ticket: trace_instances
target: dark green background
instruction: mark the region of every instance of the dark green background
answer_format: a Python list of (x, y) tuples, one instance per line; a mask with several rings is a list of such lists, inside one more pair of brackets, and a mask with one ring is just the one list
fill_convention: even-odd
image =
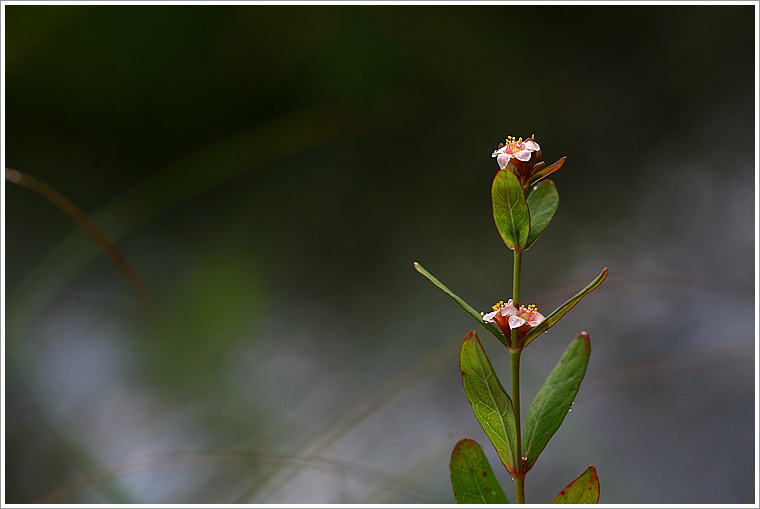
[[(560, 210), (545, 233), (523, 258), (523, 299), (547, 314), (608, 266), (608, 280), (523, 354), (523, 412), (570, 340), (582, 329), (591, 334), (592, 360), (572, 411), (525, 481), (527, 501), (544, 504), (592, 463), (599, 471), (602, 503), (743, 503), (754, 490), (754, 364), (755, 6), (573, 6), (569, 5), (393, 6), (5, 6), (5, 165), (43, 180), (79, 205), (111, 236), (161, 302), (159, 313), (148, 312), (112, 264), (64, 214), (27, 189), (5, 184), (6, 503), (29, 503), (58, 492), (65, 502), (206, 503), (454, 503), (447, 471), (450, 452), (462, 436), (480, 441), (511, 500), (514, 490), (463, 395), (457, 360), (459, 344), (476, 323), (411, 268), (417, 260), (473, 306), (484, 311), (510, 294), (511, 261), (491, 218), (490, 184), (499, 166), (489, 155), (506, 136), (536, 136), (548, 164), (567, 155), (565, 166), (553, 176), (560, 193)], [(508, 386), (506, 351), (477, 329), (504, 384)]]

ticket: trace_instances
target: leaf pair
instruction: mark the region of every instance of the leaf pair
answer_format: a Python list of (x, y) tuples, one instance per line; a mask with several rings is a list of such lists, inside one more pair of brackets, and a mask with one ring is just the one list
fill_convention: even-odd
[[(511, 399), (502, 386), (475, 332), (470, 332), (463, 342), (460, 353), (460, 364), (465, 392), (476, 416), (507, 470), (513, 475), (517, 452), (514, 408)], [(584, 331), (571, 343), (532, 402), (528, 411), (522, 442), (522, 454), (524, 458), (524, 473), (530, 470), (550, 439), (557, 431), (571, 407), (585, 373), (590, 354), (590, 338)]]
[(536, 185), (531, 191), (526, 200), (524, 191), (517, 176), (506, 167), (497, 173), (492, 185), (492, 192), (493, 214), (497, 229), (506, 245), (513, 250), (527, 250), (543, 232), (551, 221), (558, 207), (559, 197), (556, 187), (551, 180), (546, 180)]
[[(509, 500), (495, 477), (488, 461), (480, 445), (473, 440), (465, 438), (459, 441), (453, 450), (450, 462), (450, 472), (453, 489), (457, 503), (462, 504), (508, 504)], [(553, 500), (553, 504), (579, 504), (598, 503), (600, 495), (598, 476), (596, 470), (593, 466), (589, 466), (587, 470), (566, 486)]]
[[(608, 270), (605, 267), (602, 272), (587, 286), (546, 317), (541, 323), (527, 332), (522, 341), (524, 348), (537, 337), (555, 324), (581, 300), (585, 296), (599, 286), (607, 277)], [(449, 296), (462, 308), (506, 346), (509, 347), (509, 341), (494, 323), (484, 321), (481, 314), (448, 288), (417, 262), (414, 262), (415, 269), (438, 288)]]

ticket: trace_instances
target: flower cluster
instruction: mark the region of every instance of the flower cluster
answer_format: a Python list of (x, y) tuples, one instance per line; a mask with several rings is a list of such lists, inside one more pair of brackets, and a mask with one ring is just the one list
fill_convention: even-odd
[(521, 305), (519, 309), (515, 307), (512, 299), (508, 299), (507, 303), (500, 301), (492, 307), (493, 311), (489, 313), (481, 313), (483, 320), (487, 322), (495, 323), (501, 330), (508, 339), (512, 329), (517, 329), (519, 338), (521, 338), (532, 328), (542, 322), (546, 318), (537, 309), (535, 305)]

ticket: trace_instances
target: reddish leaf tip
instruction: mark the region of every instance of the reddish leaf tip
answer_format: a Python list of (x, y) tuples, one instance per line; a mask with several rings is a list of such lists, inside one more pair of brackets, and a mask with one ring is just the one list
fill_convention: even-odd
[[(600, 494), (598, 477), (595, 467), (589, 464), (589, 467), (562, 490), (555, 498), (553, 503), (598, 503)], [(587, 495), (584, 490), (589, 492)]]
[(580, 333), (576, 339), (578, 338), (582, 338), (583, 344), (585, 349), (590, 351), (590, 338), (589, 334), (585, 331), (584, 331)]
[(472, 440), (467, 438), (462, 438), (456, 444), (452, 454), (457, 452), (467, 446), (471, 446), (470, 442), (472, 442)]
[(464, 340), (465, 342), (469, 340), (472, 340), (473, 336), (476, 341), (479, 341), (478, 337), (475, 331), (470, 331), (466, 336)]

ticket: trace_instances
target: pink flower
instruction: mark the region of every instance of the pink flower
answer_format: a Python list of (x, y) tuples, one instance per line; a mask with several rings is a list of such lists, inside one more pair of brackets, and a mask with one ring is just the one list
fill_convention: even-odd
[(505, 303), (500, 301), (492, 307), (493, 311), (487, 314), (481, 313), (483, 320), (487, 322), (495, 323), (502, 331), (508, 339), (511, 334), (511, 329), (518, 329), (518, 338), (521, 338), (532, 328), (542, 322), (545, 318), (537, 309), (535, 305), (530, 305), (526, 307), (522, 304), (519, 309), (514, 306), (512, 298)]
[(518, 161), (513, 161), (513, 165), (517, 167), (521, 163), (526, 163), (531, 160), (534, 152), (538, 152), (538, 156), (537, 160), (540, 159), (540, 147), (533, 138), (529, 138), (523, 142), (521, 137), (518, 141), (513, 137), (508, 137), (506, 141), (506, 145), (500, 144), (496, 151), (492, 152), (492, 157), (495, 157), (501, 169), (505, 168), (513, 158)]

